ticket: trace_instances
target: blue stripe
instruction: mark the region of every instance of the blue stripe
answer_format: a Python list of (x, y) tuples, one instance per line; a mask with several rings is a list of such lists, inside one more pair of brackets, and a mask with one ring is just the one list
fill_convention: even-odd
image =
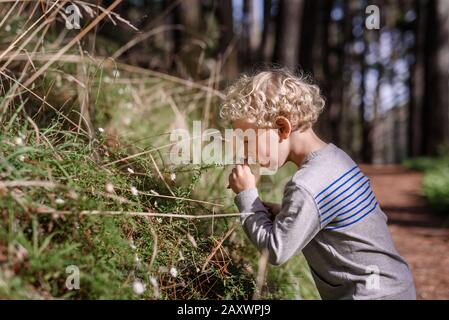
[(356, 220), (355, 220), (348, 224), (340, 226), (332, 227), (325, 228), (328, 230), (332, 230), (339, 229), (350, 226), (356, 223), (374, 211), (378, 205), (377, 201), (375, 204), (375, 206), (362, 216)]
[(333, 191), (323, 198), (317, 203), (318, 205), (323, 202), (326, 198), (330, 197), (333, 193), (337, 191), (342, 187), (348, 183), (350, 181), (356, 176), (362, 173), (360, 172), (362, 171), (359, 171), (356, 173), (347, 180), (337, 188), (333, 190)]
[(356, 166), (347, 172), (342, 176), (335, 181), (325, 189), (318, 194), (315, 198), (316, 199), (322, 195), (322, 194), (328, 190), (333, 186), (340, 181), (345, 177), (348, 175), (357, 168), (359, 167), (357, 166)]
[(330, 219), (332, 217), (333, 217), (341, 210), (348, 207), (350, 205), (356, 201), (365, 194), (368, 192), (366, 191), (370, 191), (368, 195), (358, 203), (354, 206), (348, 210), (344, 211), (346, 212), (341, 213), (336, 217), (338, 217), (342, 216), (353, 210), (359, 206), (369, 198), (374, 193), (370, 190), (370, 186), (367, 186), (363, 192), (356, 198), (344, 206), (335, 211), (330, 215), (323, 220), (322, 221), (321, 223), (323, 223)]
[(340, 223), (348, 220), (352, 218), (360, 213), (367, 208), (374, 202), (376, 202), (375, 197), (373, 197), (369, 203), (364, 207), (355, 213), (348, 217), (341, 220), (337, 220), (332, 222), (332, 224)]
[(364, 202), (368, 200), (371, 196), (372, 196), (376, 197), (375, 196), (372, 190), (371, 190), (369, 194), (362, 200), (356, 205), (352, 208), (348, 210), (337, 215), (337, 217), (340, 217), (345, 215), (359, 206)]
[(331, 210), (335, 207), (341, 203), (346, 200), (353, 195), (359, 190), (368, 182), (369, 182), (369, 179), (367, 179), (363, 184), (359, 186), (356, 190), (343, 199), (333, 206), (328, 209), (324, 212), (320, 214), (322, 216), (329, 212)]
[(336, 200), (346, 192), (349, 190), (361, 180), (364, 178), (363, 174), (360, 178), (353, 183), (347, 188), (339, 194), (322, 206), (318, 209), (322, 210), (327, 206)]

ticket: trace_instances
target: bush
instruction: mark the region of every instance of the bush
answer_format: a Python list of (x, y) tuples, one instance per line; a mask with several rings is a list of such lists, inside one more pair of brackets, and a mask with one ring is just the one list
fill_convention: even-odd
[(449, 215), (449, 155), (444, 154), (438, 157), (424, 157), (408, 160), (404, 162), (404, 166), (407, 168), (424, 172), (423, 184), (422, 185), (424, 195), (430, 204), (437, 212)]

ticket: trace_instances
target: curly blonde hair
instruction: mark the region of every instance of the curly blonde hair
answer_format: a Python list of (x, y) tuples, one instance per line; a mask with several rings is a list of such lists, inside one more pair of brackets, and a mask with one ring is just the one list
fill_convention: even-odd
[(310, 83), (306, 77), (300, 76), (296, 76), (284, 69), (273, 70), (261, 72), (256, 75), (252, 76), (243, 75), (232, 85), (226, 90), (226, 95), (225, 102), (221, 105), (220, 115), (223, 119), (231, 121), (247, 119), (254, 123), (261, 128), (276, 128), (276, 119), (281, 116), (286, 117), (291, 123), (294, 130), (304, 131), (310, 128), (317, 121), (320, 113), (324, 110), (325, 102), (320, 93), (319, 87)]

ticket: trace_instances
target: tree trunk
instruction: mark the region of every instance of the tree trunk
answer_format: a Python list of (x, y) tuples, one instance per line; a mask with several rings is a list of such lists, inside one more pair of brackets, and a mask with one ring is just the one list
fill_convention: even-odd
[(203, 22), (201, 6), (201, 0), (190, 0), (186, 1), (180, 1), (175, 11), (175, 22), (183, 26), (184, 30), (175, 32), (175, 51), (177, 54), (177, 59), (181, 64), (178, 63), (178, 70), (183, 76), (196, 78), (198, 76), (200, 57), (203, 49), (199, 46), (198, 39)]
[(424, 112), (426, 116), (426, 135), (427, 139), (425, 146), (427, 152), (433, 154), (437, 152), (440, 146), (449, 145), (449, 53), (449, 1), (444, 0), (429, 1), (429, 21), (427, 35), (430, 42), (427, 49), (428, 63), (427, 61), (428, 72), (426, 79), (426, 108)]
[(416, 157), (424, 154), (423, 119), (423, 109), (425, 105), (424, 95), (425, 81), (425, 40), (427, 36), (426, 31), (426, 26), (428, 17), (426, 9), (428, 5), (428, 1), (423, 0), (415, 2), (415, 9), (417, 13), (417, 20), (415, 24), (416, 45), (415, 46), (415, 57), (416, 61), (412, 69), (411, 81), (410, 82), (411, 98), (409, 112), (408, 137), (408, 144), (409, 148), (408, 153), (410, 157)]
[(219, 24), (220, 32), (219, 49), (220, 59), (223, 59), (222, 75), (226, 80), (231, 80), (237, 77), (239, 71), (238, 64), (238, 55), (234, 31), (233, 8), (232, 0), (222, 0), (217, 3), (216, 11)]
[(267, 50), (272, 20), (271, 15), (272, 1), (270, 0), (264, 0), (263, 17), (263, 26), (261, 39), (260, 46), (258, 54), (258, 58), (259, 62), (265, 62), (270, 60), (269, 54), (268, 54)]
[(274, 58), (275, 62), (280, 64), (289, 69), (295, 71), (298, 66), (298, 58), (300, 50), (301, 21), (302, 21), (304, 6), (304, 0), (280, 0), (279, 16), (277, 22), (277, 32)]

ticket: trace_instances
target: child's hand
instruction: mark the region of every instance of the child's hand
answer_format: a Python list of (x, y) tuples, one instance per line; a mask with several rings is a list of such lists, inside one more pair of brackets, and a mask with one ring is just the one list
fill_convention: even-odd
[(281, 210), (281, 205), (267, 202), (263, 202), (263, 204), (270, 214), (272, 219), (273, 221), (280, 212)]
[(238, 165), (234, 168), (229, 176), (229, 185), (232, 190), (237, 194), (245, 190), (257, 187), (256, 186), (256, 178), (252, 173), (250, 167), (245, 164), (243, 165)]

